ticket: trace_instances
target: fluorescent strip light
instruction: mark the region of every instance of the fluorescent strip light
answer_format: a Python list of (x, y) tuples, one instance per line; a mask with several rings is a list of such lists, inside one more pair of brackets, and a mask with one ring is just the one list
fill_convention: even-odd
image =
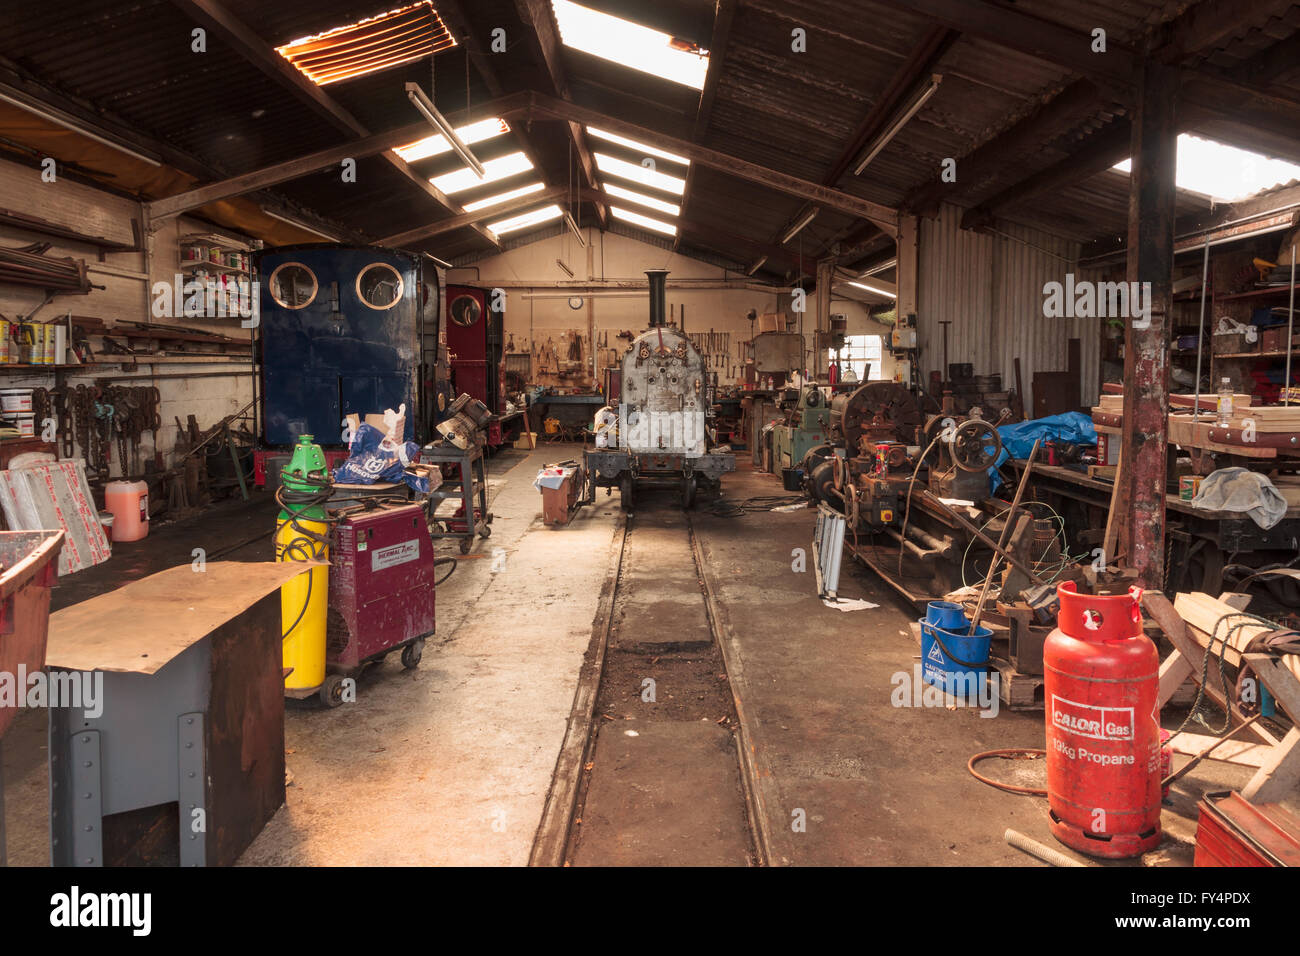
[(854, 175), (860, 175), (867, 166), (889, 143), (936, 92), (943, 78), (942, 74), (932, 74), (930, 80), (915, 93), (903, 110), (891, 123), (868, 147), (866, 152), (854, 171)]
[(847, 284), (869, 292), (887, 297), (893, 299), (897, 298), (896, 293), (865, 283), (850, 280)]
[(332, 242), (339, 242), (340, 240), (335, 236), (321, 231), (304, 223), (276, 212), (264, 206), (259, 208), (263, 214), (280, 221), (312, 234), (326, 239)]
[(0, 99), (22, 109), (27, 112), (129, 156), (133, 157), (154, 167), (161, 167), (160, 161), (105, 137), (90, 131), (66, 118), (59, 113), (27, 103), (22, 100), (0, 93)]
[(520, 188), (501, 193), (470, 203), (466, 203), (463, 207), (465, 211), (472, 212), (540, 191), (546, 187), (540, 181)]
[(587, 241), (570, 212), (566, 210), (563, 214), (564, 220), (571, 233), (575, 236), (581, 247), (585, 249), (587, 245)]
[(860, 274), (859, 278), (864, 279), (876, 274), (889, 270), (897, 265), (897, 258), (891, 258), (873, 266)]
[(641, 214), (610, 205), (609, 210), (615, 217), (641, 226), (645, 228), (671, 236), (676, 236), (677, 232), (676, 226), (661, 221)]
[(687, 158), (601, 129), (588, 126), (585, 131), (591, 135), (623, 146), (635, 151), (640, 152), (684, 165), (689, 166), (691, 161)]
[(613, 176), (632, 181), (678, 195), (683, 195), (685, 187), (685, 180), (649, 169), (643, 166), (627, 162), (607, 154), (596, 152), (594, 156), (599, 170)]
[(630, 201), (673, 216), (679, 216), (681, 212), (681, 206), (654, 198), (645, 194), (616, 185), (604, 182), (603, 189), (607, 194)]
[(752, 276), (768, 261), (768, 256), (762, 256), (749, 266), (746, 271), (746, 274)]
[(566, 45), (603, 59), (699, 90), (703, 89), (709, 62), (707, 53), (697, 53), (677, 47), (670, 35), (564, 0), (551, 0), (562, 43)]
[(469, 148), (460, 138), (456, 131), (437, 109), (432, 101), (416, 83), (407, 82), (405, 88), (408, 98), (412, 104), (446, 139), (463, 162), (481, 178), (485, 175), (483, 166)]
[(788, 243), (817, 216), (820, 211), (818, 207), (813, 207), (796, 221), (782, 239), (782, 244)]
[[(451, 151), (452, 146), (442, 134), (438, 133), (394, 150), (401, 158), (409, 163)], [(509, 132), (510, 126), (502, 118), (491, 118), (457, 128), (456, 132), (464, 144), (473, 144)]]
[(488, 224), (486, 228), (497, 235), (501, 235), (554, 219), (560, 218), (563, 212), (558, 205), (552, 204), (536, 210)]
[(484, 174), (481, 178), (471, 169), (463, 168), (429, 179), (432, 185), (449, 195), (506, 178), (532, 169), (533, 165), (524, 152), (520, 151), (483, 163)]

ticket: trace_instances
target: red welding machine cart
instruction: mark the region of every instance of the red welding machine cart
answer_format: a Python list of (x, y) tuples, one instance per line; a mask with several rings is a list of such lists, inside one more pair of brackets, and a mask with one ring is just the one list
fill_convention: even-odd
[(343, 680), (359, 672), (364, 664), (382, 661), (389, 652), (400, 647), (403, 667), (414, 668), (420, 663), (425, 638), (435, 632), (435, 557), (425, 509), (421, 504), (381, 504), (371, 507), (364, 505), (334, 513), (337, 520), (330, 553), (329, 600), (326, 655), (328, 672), (320, 697), (333, 707), (342, 702)]

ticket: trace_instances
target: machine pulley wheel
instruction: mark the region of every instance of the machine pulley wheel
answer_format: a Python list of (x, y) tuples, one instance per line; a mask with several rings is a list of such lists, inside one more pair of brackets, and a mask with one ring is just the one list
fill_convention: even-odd
[(979, 419), (971, 419), (962, 423), (955, 431), (951, 444), (951, 453), (955, 464), (963, 470), (970, 472), (980, 472), (986, 470), (993, 465), (1002, 449), (1001, 439), (993, 424)]
[(847, 484), (847, 469), (843, 458), (837, 455), (833, 455), (830, 459), (832, 463), (832, 482), (833, 486), (837, 492), (843, 493)]

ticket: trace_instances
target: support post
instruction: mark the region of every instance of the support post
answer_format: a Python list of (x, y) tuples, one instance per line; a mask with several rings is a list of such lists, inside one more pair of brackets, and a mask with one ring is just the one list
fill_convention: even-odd
[(1146, 314), (1138, 314), (1132, 294), (1126, 326), (1122, 454), (1117, 514), (1122, 515), (1120, 550), (1147, 588), (1163, 587), (1167, 467), (1169, 342), (1174, 248), (1175, 188), (1177, 128), (1175, 112), (1179, 89), (1178, 70), (1150, 61), (1139, 67), (1137, 111), (1133, 124), (1127, 271), (1129, 283), (1139, 283), (1137, 302), (1145, 304)]

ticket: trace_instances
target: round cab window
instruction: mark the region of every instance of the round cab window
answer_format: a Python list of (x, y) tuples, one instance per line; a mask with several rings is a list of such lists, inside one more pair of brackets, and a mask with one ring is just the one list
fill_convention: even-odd
[(269, 282), (271, 295), (274, 301), (283, 308), (294, 310), (304, 308), (315, 299), (318, 289), (317, 279), (311, 269), (301, 263), (287, 262), (276, 267), (271, 274)]
[(357, 292), (360, 299), (372, 309), (381, 310), (389, 309), (398, 302), (403, 292), (403, 279), (395, 268), (385, 263), (374, 263), (362, 270), (357, 279)]
[(462, 326), (471, 326), (477, 322), (481, 315), (481, 308), (475, 297), (468, 295), (462, 295), (454, 299), (450, 307), (450, 314), (453, 321)]

